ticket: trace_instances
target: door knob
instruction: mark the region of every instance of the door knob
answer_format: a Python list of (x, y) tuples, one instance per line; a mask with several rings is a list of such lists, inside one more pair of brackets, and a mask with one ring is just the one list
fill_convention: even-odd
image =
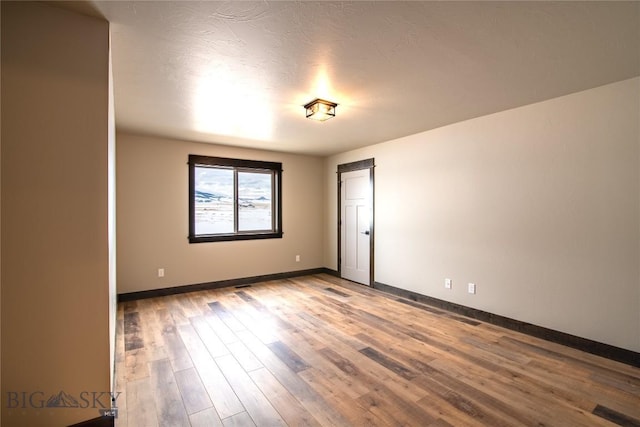
[(361, 232), (361, 234), (370, 235), (370, 231), (368, 230), (366, 231)]

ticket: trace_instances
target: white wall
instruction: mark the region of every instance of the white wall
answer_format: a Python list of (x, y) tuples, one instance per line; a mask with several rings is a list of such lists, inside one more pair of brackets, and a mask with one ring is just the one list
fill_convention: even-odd
[[(82, 392), (110, 392), (110, 383), (109, 288), (108, 184), (109, 130), (108, 23), (36, 2), (2, 2), (2, 168), (1, 192), (2, 206), (2, 312), (2, 426), (64, 426), (99, 416), (98, 408), (50, 408), (35, 408), (61, 390), (79, 400)], [(8, 393), (17, 393), (19, 408)]]
[(111, 43), (109, 39), (109, 71), (108, 136), (108, 225), (109, 265), (109, 325), (110, 347), (110, 368), (112, 391), (115, 386), (116, 321), (117, 303), (117, 292), (116, 279), (117, 275), (116, 264), (116, 169), (115, 163), (116, 157), (115, 106), (113, 80), (112, 64)]
[[(327, 267), (336, 269), (336, 199), (335, 173), (337, 164), (373, 157), (376, 163), (375, 217), (375, 281), (635, 351), (640, 351), (640, 176), (640, 77), (617, 83), (429, 131), (328, 158), (325, 163), (325, 184), (327, 195), (325, 232), (327, 236), (324, 262)], [(467, 282), (477, 283), (477, 295), (466, 293)], [(453, 278), (453, 290), (444, 289), (444, 277)]]
[[(0, 357), (2, 353), (2, 337), (1, 333), (2, 329), (2, 322), (1, 324), (2, 316), (2, 304), (1, 300), (2, 290), (2, 284), (1, 261), (0, 264)], [(1, 141), (2, 137), (0, 131), (0, 189), (1, 187)], [(2, 376), (1, 361), (0, 364), (0, 384), (2, 384)], [(1, 218), (1, 213), (2, 209), (1, 204), (1, 196), (0, 198), (0, 224), (2, 223)], [(3, 405), (0, 405), (0, 422), (2, 418), (2, 409)], [(2, 14), (1, 12), (2, 8), (0, 6), (0, 23)], [(0, 247), (0, 260), (2, 259), (1, 252), (1, 244)], [(0, 116), (0, 129), (2, 128), (1, 123), (1, 113)], [(1, 241), (1, 224), (0, 226), (0, 243)], [(1, 81), (1, 68), (0, 66), (0, 83)], [(1, 82), (0, 84), (0, 94), (1, 92)], [(1, 35), (0, 37), (0, 46), (1, 44)]]
[[(245, 149), (119, 133), (117, 139), (117, 235), (118, 293), (122, 293), (303, 270), (322, 267), (323, 181), (323, 162), (321, 158), (256, 150)], [(274, 239), (188, 244), (188, 169), (187, 162), (189, 154), (283, 162), (283, 239)], [(157, 278), (157, 268), (165, 268), (165, 277)], [(297, 254), (301, 256), (301, 262), (294, 262)]]

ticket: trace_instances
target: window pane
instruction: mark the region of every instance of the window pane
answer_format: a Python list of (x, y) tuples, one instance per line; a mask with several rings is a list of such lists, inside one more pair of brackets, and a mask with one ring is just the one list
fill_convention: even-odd
[(282, 190), (282, 163), (196, 155), (190, 154), (188, 163), (189, 167), (189, 243), (282, 238), (281, 194)]
[(238, 231), (261, 231), (265, 230), (269, 231), (273, 229), (272, 220), (272, 174), (269, 172), (238, 172)]
[(195, 167), (195, 235), (209, 234), (234, 233), (234, 174), (234, 170), (204, 167)]

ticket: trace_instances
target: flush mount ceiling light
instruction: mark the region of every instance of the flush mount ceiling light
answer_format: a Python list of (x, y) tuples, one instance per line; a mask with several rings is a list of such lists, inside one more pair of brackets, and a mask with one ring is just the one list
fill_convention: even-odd
[(306, 117), (310, 119), (320, 121), (324, 121), (330, 118), (335, 117), (335, 108), (338, 104), (318, 98), (310, 102), (304, 106), (306, 113)]

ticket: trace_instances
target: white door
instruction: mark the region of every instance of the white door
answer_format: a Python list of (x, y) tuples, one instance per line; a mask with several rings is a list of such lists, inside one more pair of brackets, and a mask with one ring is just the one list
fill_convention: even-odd
[(370, 286), (370, 250), (372, 201), (372, 191), (369, 169), (341, 173), (341, 277), (350, 280)]

